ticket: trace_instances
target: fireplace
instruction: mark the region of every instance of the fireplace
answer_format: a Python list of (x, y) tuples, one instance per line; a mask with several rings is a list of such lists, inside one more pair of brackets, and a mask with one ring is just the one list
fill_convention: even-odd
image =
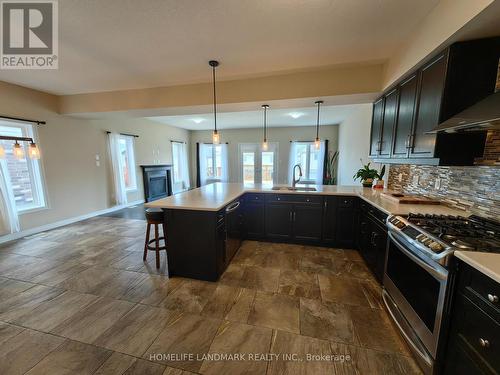
[(143, 171), (144, 193), (146, 202), (152, 201), (172, 195), (172, 188), (171, 175), (172, 165), (140, 165)]

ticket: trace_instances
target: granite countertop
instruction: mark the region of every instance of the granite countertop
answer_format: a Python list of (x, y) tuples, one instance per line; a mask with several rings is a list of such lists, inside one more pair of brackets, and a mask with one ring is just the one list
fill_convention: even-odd
[(316, 191), (304, 192), (305, 191), (272, 190), (272, 186), (264, 186), (259, 184), (247, 185), (240, 183), (214, 183), (212, 184), (147, 203), (145, 207), (150, 207), (170, 209), (198, 210), (205, 211), (218, 211), (234, 200), (238, 198), (245, 193), (265, 193), (284, 194), (358, 196), (364, 200), (387, 214), (406, 215), (412, 213), (454, 215), (468, 215), (465, 211), (450, 208), (444, 205), (404, 204), (399, 204), (392, 201), (381, 196), (381, 192), (387, 192), (390, 190), (380, 190), (358, 186), (314, 185), (307, 185), (307, 186), (316, 188)]
[(455, 256), (487, 276), (499, 283), (500, 283), (500, 254), (496, 253), (477, 252), (467, 251), (455, 251), (454, 254)]

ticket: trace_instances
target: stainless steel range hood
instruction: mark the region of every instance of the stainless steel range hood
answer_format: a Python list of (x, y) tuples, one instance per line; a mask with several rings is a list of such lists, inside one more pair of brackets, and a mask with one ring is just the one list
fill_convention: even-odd
[(494, 129), (500, 129), (500, 90), (487, 97), (461, 112), (441, 123), (429, 133), (448, 132)]

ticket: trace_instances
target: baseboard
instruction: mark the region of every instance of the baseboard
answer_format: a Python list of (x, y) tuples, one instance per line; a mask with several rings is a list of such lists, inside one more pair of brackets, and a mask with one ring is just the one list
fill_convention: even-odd
[(41, 226), (24, 230), (11, 234), (5, 235), (0, 237), (0, 244), (1, 244), (46, 231), (67, 225), (94, 217), (113, 212), (125, 208), (136, 205), (141, 204), (145, 202), (144, 200), (138, 200), (124, 205), (116, 206), (102, 210), (96, 211), (90, 213), (75, 217), (59, 221)]

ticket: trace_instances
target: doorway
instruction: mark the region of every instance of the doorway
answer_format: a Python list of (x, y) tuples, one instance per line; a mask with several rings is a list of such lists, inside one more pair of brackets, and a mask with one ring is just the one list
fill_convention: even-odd
[(243, 144), (239, 144), (239, 168), (240, 172), (239, 181), (245, 184), (261, 184), (271, 186), (277, 183), (278, 143), (268, 143), (268, 150), (263, 150), (260, 143), (245, 143)]

